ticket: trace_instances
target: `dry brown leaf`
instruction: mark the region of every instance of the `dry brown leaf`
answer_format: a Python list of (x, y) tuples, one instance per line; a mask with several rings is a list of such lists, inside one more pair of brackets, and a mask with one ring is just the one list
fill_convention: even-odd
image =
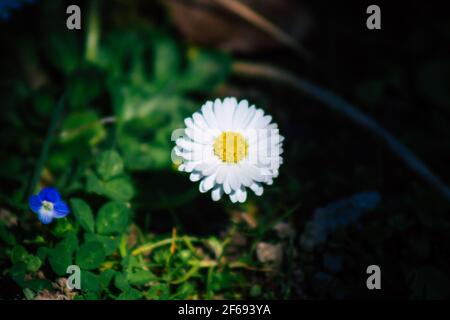
[[(258, 52), (284, 46), (280, 42), (274, 39), (264, 31), (256, 27), (243, 19), (221, 7), (211, 0), (166, 0), (171, 15), (180, 32), (190, 41), (199, 45), (216, 47), (227, 51), (249, 53)], [(312, 18), (310, 14), (305, 8), (302, 1), (296, 0), (247, 0), (242, 2), (283, 30), (299, 42), (303, 40), (311, 28), (312, 24)]]
[(277, 244), (272, 244), (264, 242), (258, 243), (256, 248), (257, 256), (258, 260), (263, 263), (271, 265), (274, 269), (278, 269), (282, 263), (283, 253), (283, 247), (281, 243)]

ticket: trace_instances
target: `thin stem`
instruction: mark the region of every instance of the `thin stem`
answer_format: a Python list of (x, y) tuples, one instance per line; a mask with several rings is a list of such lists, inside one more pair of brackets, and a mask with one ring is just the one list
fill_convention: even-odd
[(64, 102), (64, 93), (60, 98), (52, 113), (52, 115), (45, 139), (41, 149), (39, 157), (37, 161), (29, 186), (28, 194), (32, 195), (35, 191), (40, 179), (42, 170), (48, 157), (48, 154), (54, 138), (57, 126), (60, 121), (62, 117), (65, 103)]
[(236, 62), (233, 66), (233, 72), (238, 75), (256, 78), (262, 78), (288, 85), (295, 89), (308, 95), (321, 102), (327, 107), (342, 114), (356, 124), (365, 129), (373, 134), (386, 144), (389, 149), (426, 183), (445, 198), (448, 201), (450, 201), (450, 188), (437, 176), (429, 169), (427, 165), (423, 162), (394, 136), (381, 126), (373, 119), (362, 112), (356, 107), (341, 98), (332, 92), (322, 88), (312, 83), (305, 79), (296, 76), (286, 71), (270, 65), (247, 62)]

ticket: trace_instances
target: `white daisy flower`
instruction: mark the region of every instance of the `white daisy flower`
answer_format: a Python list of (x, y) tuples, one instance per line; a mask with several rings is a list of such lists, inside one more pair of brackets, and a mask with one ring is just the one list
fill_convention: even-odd
[(263, 110), (250, 106), (247, 100), (238, 101), (234, 98), (227, 98), (223, 100), (207, 101), (201, 108), (190, 117), (185, 119), (186, 128), (182, 130), (176, 142), (173, 153), (178, 157), (173, 161), (181, 165), (177, 168), (181, 171), (190, 172), (190, 181), (200, 181), (199, 189), (202, 194), (211, 190), (212, 199), (217, 202), (224, 194), (228, 195), (232, 202), (246, 202), (248, 187), (258, 196), (263, 195), (263, 184), (271, 185), (278, 174), (279, 167), (282, 163), (283, 142), (284, 138), (279, 133), (277, 124), (272, 122), (272, 116), (264, 114)]

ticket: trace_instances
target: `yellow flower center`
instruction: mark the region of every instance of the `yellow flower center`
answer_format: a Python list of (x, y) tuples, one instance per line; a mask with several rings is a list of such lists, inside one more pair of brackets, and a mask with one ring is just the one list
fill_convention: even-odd
[(238, 163), (247, 156), (248, 150), (248, 144), (245, 138), (240, 133), (234, 132), (224, 132), (216, 138), (214, 144), (214, 154), (218, 156), (223, 162), (230, 163)]

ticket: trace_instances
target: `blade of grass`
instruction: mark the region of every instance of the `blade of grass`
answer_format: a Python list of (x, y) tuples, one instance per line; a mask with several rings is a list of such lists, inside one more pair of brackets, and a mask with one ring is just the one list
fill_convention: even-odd
[(41, 173), (48, 157), (48, 154), (54, 138), (58, 123), (60, 123), (63, 113), (65, 103), (64, 102), (65, 98), (63, 94), (60, 98), (52, 113), (52, 115), (47, 132), (46, 137), (43, 144), (37, 161), (30, 181), (28, 191), (28, 195), (31, 196), (35, 191), (40, 179)]

